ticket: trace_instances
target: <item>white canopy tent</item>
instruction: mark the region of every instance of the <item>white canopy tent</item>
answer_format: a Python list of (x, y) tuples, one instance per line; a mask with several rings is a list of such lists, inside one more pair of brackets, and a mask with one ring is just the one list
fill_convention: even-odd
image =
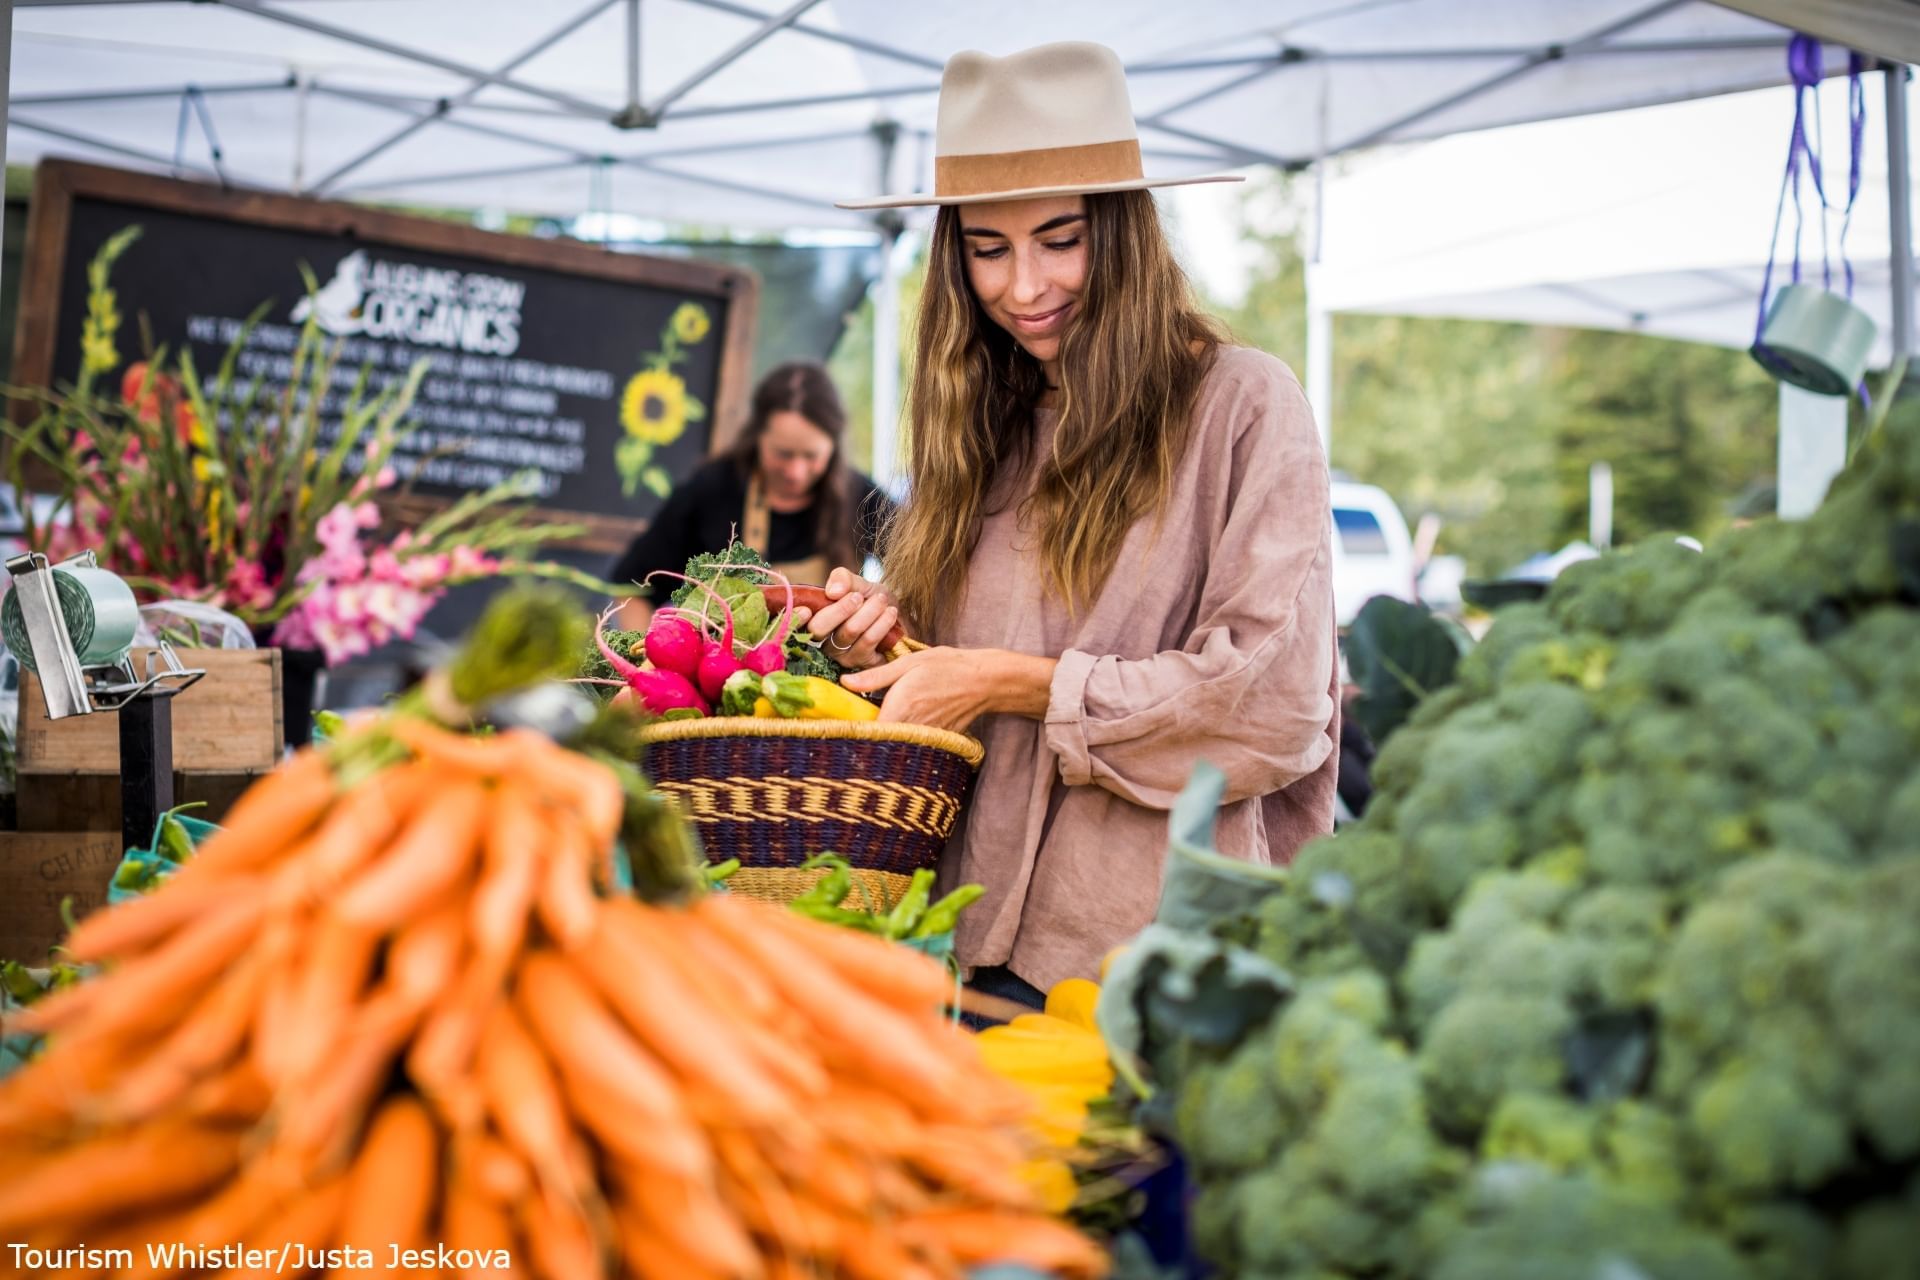
[[(797, 0), (776, 9), (726, 0), (15, 0), (8, 160), (63, 153), (239, 184), (322, 195), (563, 214), (608, 210), (725, 226), (872, 228), (891, 241), (899, 226), (832, 209), (832, 198), (926, 181), (939, 66), (964, 46), (1003, 52), (1057, 38), (1097, 39), (1128, 62), (1148, 165), (1168, 174), (1264, 164), (1298, 167), (1349, 149), (1782, 83), (1787, 30), (1735, 8), (1801, 12), (1883, 56), (1920, 61), (1920, 11), (1911, 0), (1743, 0), (1733, 7), (1699, 0), (1217, 0), (1059, 0), (1047, 6), (996, 0), (941, 6), (886, 0)], [(891, 473), (893, 389), (876, 378), (876, 472)], [(891, 349), (876, 352), (877, 371), (895, 367)]]
[[(1326, 181), (1323, 199), (1326, 225), (1309, 283), (1315, 311), (1430, 315), (1624, 330), (1745, 349), (1754, 340), (1768, 248), (1778, 213), (1783, 213), (1773, 287), (1788, 281), (1797, 230), (1805, 279), (1845, 291), (1839, 214), (1822, 215), (1818, 197), (1803, 178), (1803, 213), (1779, 205), (1781, 173), (1794, 106), (1791, 90), (1778, 89), (1637, 111), (1610, 118), (1561, 121), (1446, 139), (1393, 156), (1374, 158)], [(1845, 239), (1856, 301), (1879, 326), (1871, 364), (1883, 369), (1913, 338), (1895, 315), (1894, 235), (1897, 201), (1890, 186), (1886, 104), (1874, 93), (1868, 97), (1860, 191)], [(1782, 404), (1781, 498), (1783, 511), (1802, 514), (1816, 504), (1843, 456), (1845, 405), (1786, 390)], [(1845, 203), (1848, 160), (1847, 102), (1843, 87), (1830, 81), (1819, 95), (1828, 200)], [(1449, 204), (1425, 198), (1439, 184), (1500, 194), (1500, 199)], [(1918, 193), (1908, 170), (1906, 208)]]
[[(16, 0), (10, 159), (61, 151), (139, 161), (248, 185), (342, 195), (572, 214), (587, 206), (603, 173), (607, 206), (675, 219), (769, 226), (869, 225), (830, 202), (877, 179), (879, 123), (900, 126), (899, 182), (926, 176), (938, 67), (963, 46), (1001, 52), (1052, 39), (1089, 38), (1112, 44), (1129, 64), (1147, 151), (1173, 172), (1236, 164), (1308, 164), (1320, 155), (1377, 144), (1764, 86), (1784, 80), (1782, 28), (1702, 0), (1262, 0), (1199, 0), (1173, 7), (1136, 0), (1065, 0), (1043, 7), (992, 0), (948, 6), (881, 0), (796, 0), (775, 13), (733, 0), (220, 0)], [(1920, 58), (1920, 12), (1907, 0), (1875, 0), (1877, 51)]]
[[(1328, 310), (1450, 316), (1628, 330), (1735, 347), (1751, 344), (1793, 109), (1792, 91), (1780, 89), (1649, 109), (1606, 118), (1562, 121), (1447, 139), (1389, 157), (1371, 158), (1325, 181), (1325, 227), (1312, 283), (1317, 305)], [(1846, 240), (1858, 301), (1881, 327), (1872, 363), (1884, 368), (1892, 355), (1891, 212), (1883, 103), (1876, 93), (1868, 101), (1860, 192)], [(1845, 288), (1839, 260), (1840, 217), (1821, 218), (1810, 184), (1804, 181), (1801, 254), (1808, 279), (1822, 280), (1822, 235), (1833, 259), (1834, 288)], [(1829, 198), (1844, 201), (1848, 150), (1845, 94), (1831, 82), (1821, 96)], [(1790, 201), (1785, 212), (1775, 286), (1788, 276), (1796, 221)], [(1499, 200), (1435, 201), (1437, 189), (1499, 193)]]

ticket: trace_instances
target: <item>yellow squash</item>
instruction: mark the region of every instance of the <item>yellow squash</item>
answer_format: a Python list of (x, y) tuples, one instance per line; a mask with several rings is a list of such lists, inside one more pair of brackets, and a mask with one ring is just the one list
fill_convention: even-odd
[(832, 681), (816, 676), (796, 676), (781, 671), (763, 677), (763, 694), (754, 701), (753, 713), (756, 718), (782, 718), (784, 706), (787, 718), (820, 720), (869, 721), (877, 719), (880, 710), (872, 703)]

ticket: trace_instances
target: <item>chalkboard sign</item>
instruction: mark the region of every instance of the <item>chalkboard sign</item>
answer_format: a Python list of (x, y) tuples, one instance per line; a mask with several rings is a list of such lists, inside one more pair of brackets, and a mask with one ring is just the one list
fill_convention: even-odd
[[(49, 386), (72, 381), (79, 369), (88, 264), (106, 239), (134, 224), (142, 234), (115, 264), (111, 278), (124, 317), (123, 360), (139, 359), (136, 316), (145, 316), (155, 345), (191, 348), (199, 369), (214, 369), (257, 305), (270, 305), (246, 338), (238, 366), (242, 381), (261, 375), (268, 390), (286, 385), (295, 341), (309, 314), (340, 346), (343, 378), (366, 368), (375, 383), (402, 377), (417, 360), (431, 362), (410, 420), (418, 426), (396, 461), (419, 506), (434, 506), (526, 471), (538, 476), (540, 515), (590, 527), (581, 547), (616, 550), (641, 528), (673, 484), (727, 444), (745, 410), (757, 292), (755, 277), (740, 268), (611, 252), (579, 243), (503, 235), (424, 218), (339, 203), (212, 187), (52, 159), (38, 166), (32, 200), (13, 374), (18, 385)], [(304, 263), (320, 285), (310, 298), (300, 270)]]

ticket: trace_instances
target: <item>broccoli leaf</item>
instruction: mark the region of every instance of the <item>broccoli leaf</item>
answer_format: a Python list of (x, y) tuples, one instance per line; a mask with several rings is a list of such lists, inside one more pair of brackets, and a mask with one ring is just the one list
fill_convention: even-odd
[(1383, 595), (1368, 600), (1352, 623), (1345, 651), (1350, 670), (1361, 691), (1353, 711), (1377, 746), (1383, 744), (1426, 697), (1452, 682), (1463, 650), (1459, 637), (1426, 608)]
[[(765, 569), (770, 567), (760, 554), (736, 539), (720, 552), (699, 554), (687, 562), (684, 570), (687, 577), (711, 585), (731, 569), (742, 567)], [(672, 594), (670, 601), (676, 607), (686, 606), (692, 598), (700, 594), (696, 586), (683, 582)]]
[(1651, 1016), (1643, 1010), (1595, 1014), (1583, 1019), (1569, 1034), (1564, 1045), (1569, 1079), (1580, 1097), (1591, 1102), (1606, 1102), (1635, 1095), (1644, 1087), (1652, 1064), (1653, 1032)]
[(795, 631), (787, 638), (785, 670), (790, 674), (802, 676), (814, 675), (838, 684), (844, 669), (826, 653), (822, 645), (803, 632)]

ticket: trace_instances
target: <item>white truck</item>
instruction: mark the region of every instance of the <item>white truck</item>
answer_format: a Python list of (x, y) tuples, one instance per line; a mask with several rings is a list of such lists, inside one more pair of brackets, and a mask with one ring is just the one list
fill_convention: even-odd
[(1404, 518), (1391, 497), (1380, 487), (1336, 479), (1331, 486), (1333, 533), (1333, 581), (1337, 622), (1342, 627), (1349, 625), (1365, 601), (1377, 595), (1387, 595), (1411, 602), (1419, 600), (1413, 542)]

